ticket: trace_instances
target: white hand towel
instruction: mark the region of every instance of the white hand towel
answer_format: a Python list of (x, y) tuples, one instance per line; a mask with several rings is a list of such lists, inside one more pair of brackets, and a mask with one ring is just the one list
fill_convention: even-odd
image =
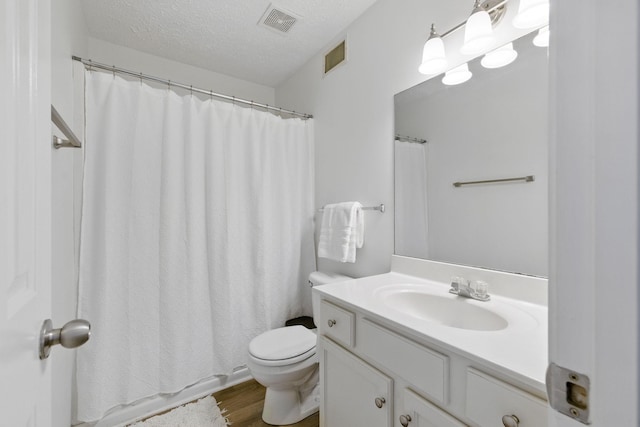
[(342, 203), (326, 205), (323, 210), (323, 215), (318, 248), (318, 256), (324, 258), (330, 259), (341, 262), (346, 262), (355, 263), (356, 259), (356, 248), (362, 248), (364, 241), (364, 218), (362, 209), (362, 205), (358, 202), (342, 202)]

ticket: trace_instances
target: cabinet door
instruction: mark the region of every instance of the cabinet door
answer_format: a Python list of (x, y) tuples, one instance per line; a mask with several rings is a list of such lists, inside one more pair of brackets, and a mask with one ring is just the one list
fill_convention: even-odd
[(390, 378), (324, 337), (319, 337), (319, 343), (321, 348), (320, 358), (321, 388), (322, 404), (320, 414), (320, 425), (326, 427), (388, 427), (392, 426), (393, 407), (392, 403), (393, 383)]
[(540, 399), (499, 380), (472, 368), (468, 368), (467, 375), (466, 415), (481, 427), (493, 427), (500, 424), (503, 416), (516, 416), (519, 427), (546, 427), (548, 422), (547, 417), (547, 403)]
[(400, 412), (396, 421), (396, 425), (407, 425), (410, 427), (466, 427), (466, 425), (431, 403), (411, 390), (405, 388), (402, 395), (404, 411)]

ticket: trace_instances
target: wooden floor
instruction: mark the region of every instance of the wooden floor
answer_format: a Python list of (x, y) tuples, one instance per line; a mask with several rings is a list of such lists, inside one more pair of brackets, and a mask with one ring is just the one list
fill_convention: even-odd
[[(264, 423), (261, 418), (265, 394), (265, 388), (254, 380), (251, 380), (218, 392), (213, 394), (220, 408), (227, 411), (225, 414), (233, 427), (256, 427), (269, 426), (269, 424)], [(300, 422), (292, 425), (298, 427), (319, 427), (319, 415), (317, 413), (306, 418)]]

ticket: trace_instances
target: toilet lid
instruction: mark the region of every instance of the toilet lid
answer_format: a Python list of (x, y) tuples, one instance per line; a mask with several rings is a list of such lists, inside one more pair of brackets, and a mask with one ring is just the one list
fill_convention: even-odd
[(257, 358), (265, 360), (277, 360), (290, 359), (305, 353), (309, 351), (315, 347), (317, 338), (315, 334), (308, 329), (297, 324), (296, 326), (284, 327), (268, 331), (254, 338), (249, 345), (249, 351), (251, 355)]

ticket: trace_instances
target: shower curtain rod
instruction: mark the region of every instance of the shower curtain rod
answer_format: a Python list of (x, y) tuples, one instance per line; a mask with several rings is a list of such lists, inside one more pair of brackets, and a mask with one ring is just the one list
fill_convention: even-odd
[(312, 115), (289, 110), (260, 103), (214, 92), (211, 90), (207, 90), (196, 88), (191, 85), (183, 84), (142, 73), (138, 73), (118, 67), (96, 62), (89, 59), (85, 59), (72, 55), (72, 59), (80, 62), (86, 66), (89, 70), (93, 68), (131, 76), (143, 80), (147, 80), (168, 85), (169, 87), (174, 86), (194, 92), (222, 99), (236, 103), (244, 104), (253, 107), (262, 108), (266, 110), (290, 115), (306, 119), (312, 119)]

